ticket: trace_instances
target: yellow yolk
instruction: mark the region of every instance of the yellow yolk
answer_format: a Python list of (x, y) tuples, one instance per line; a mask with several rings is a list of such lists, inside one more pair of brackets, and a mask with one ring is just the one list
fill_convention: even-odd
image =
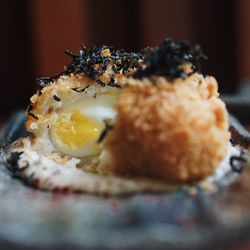
[[(82, 114), (78, 110), (74, 110), (66, 113), (60, 113), (58, 118), (56, 122), (53, 126), (53, 135), (56, 139), (58, 141), (68, 147), (72, 149), (78, 149), (82, 148), (86, 146), (90, 143), (96, 143), (101, 133), (103, 126), (99, 123), (93, 120)], [(71, 117), (70, 115), (71, 112)]]

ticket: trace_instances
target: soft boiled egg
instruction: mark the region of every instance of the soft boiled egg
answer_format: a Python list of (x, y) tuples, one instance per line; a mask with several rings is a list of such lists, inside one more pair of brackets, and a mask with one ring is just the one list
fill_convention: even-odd
[(95, 156), (100, 154), (101, 149), (98, 140), (105, 127), (105, 120), (111, 120), (115, 119), (116, 113), (115, 105), (116, 101), (116, 96), (113, 94), (109, 94), (105, 93), (94, 96), (86, 96), (76, 102), (74, 102), (66, 107), (58, 110), (56, 119), (50, 130), (50, 136), (55, 147), (62, 152), (68, 155), (79, 157)]

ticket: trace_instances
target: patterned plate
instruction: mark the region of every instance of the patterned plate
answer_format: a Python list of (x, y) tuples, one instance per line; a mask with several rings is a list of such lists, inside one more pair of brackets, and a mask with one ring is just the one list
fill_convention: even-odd
[[(0, 249), (115, 249), (213, 249), (241, 241), (250, 236), (250, 169), (246, 168), (234, 183), (229, 186), (219, 187), (217, 192), (212, 193), (199, 189), (195, 192), (190, 189), (184, 188), (175, 192), (167, 192), (162, 194), (142, 193), (124, 197), (103, 197), (84, 194), (54, 193), (40, 191), (25, 185), (19, 180), (12, 177), (2, 161), (0, 168)], [(22, 110), (14, 114), (1, 133), (2, 148), (17, 138), (26, 134), (24, 127), (25, 116)], [(243, 135), (237, 135), (234, 140), (242, 141)], [(234, 128), (237, 132), (239, 124), (234, 120)]]

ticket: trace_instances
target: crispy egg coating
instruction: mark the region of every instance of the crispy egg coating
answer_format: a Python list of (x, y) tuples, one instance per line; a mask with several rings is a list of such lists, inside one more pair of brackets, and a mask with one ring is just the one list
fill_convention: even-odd
[[(116, 111), (115, 109), (116, 95), (120, 88), (108, 86), (101, 86), (95, 81), (81, 74), (73, 74), (68, 76), (62, 76), (58, 79), (44, 87), (40, 92), (34, 95), (31, 99), (32, 109), (27, 111), (27, 116), (26, 129), (32, 134), (30, 138), (34, 149), (42, 153), (51, 153), (56, 152), (68, 155), (70, 157), (74, 156), (81, 157), (98, 155), (100, 150), (100, 146), (96, 143), (104, 127), (104, 120), (110, 118), (114, 119)], [(121, 84), (125, 76), (117, 74), (115, 78)], [(109, 73), (102, 76), (103, 82), (109, 81)]]
[(201, 180), (214, 173), (217, 166), (222, 161), (226, 154), (230, 137), (229, 129), (228, 116), (224, 103), (218, 98), (217, 83), (213, 77), (205, 77), (196, 73), (184, 79), (179, 78), (170, 82), (163, 77), (156, 77), (151, 79), (143, 78), (142, 80), (130, 79), (127, 87), (122, 90), (118, 95), (117, 106), (118, 115), (115, 127), (111, 132), (105, 143), (111, 157), (109, 162), (106, 165), (106, 169), (116, 174), (128, 176), (141, 176), (155, 178), (170, 182), (193, 182)]
[(230, 173), (232, 165), (230, 157), (240, 157), (241, 151), (229, 143), (230, 138), (228, 116), (225, 105), (219, 98), (217, 82), (213, 77), (204, 77), (200, 72), (199, 60), (205, 57), (200, 46), (191, 47), (187, 42), (174, 43), (171, 39), (166, 39), (159, 46), (136, 53), (129, 53), (106, 46), (88, 48), (82, 47), (78, 55), (67, 51), (72, 60), (57, 76), (39, 78), (40, 89), (31, 99), (31, 103), (27, 110), (26, 129), (31, 133), (29, 137), (20, 139), (12, 145), (6, 157), (9, 167), (19, 176), (33, 185), (46, 190), (65, 190), (107, 194), (122, 194), (143, 191), (163, 191), (175, 188), (181, 184), (198, 182), (202, 180), (212, 183)]

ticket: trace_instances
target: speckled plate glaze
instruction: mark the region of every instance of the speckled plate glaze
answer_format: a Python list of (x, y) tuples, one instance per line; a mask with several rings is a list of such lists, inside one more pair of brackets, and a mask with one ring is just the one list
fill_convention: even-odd
[[(246, 168), (236, 182), (227, 187), (220, 187), (216, 193), (209, 193), (199, 189), (195, 195), (185, 188), (175, 192), (168, 192), (159, 194), (147, 193), (141, 193), (124, 197), (103, 197), (85, 194), (55, 193), (40, 191), (25, 185), (18, 179), (14, 179), (2, 162), (0, 169), (0, 249), (103, 249), (191, 249), (212, 249), (241, 241), (250, 236), (250, 169)], [(14, 114), (1, 133), (2, 148), (17, 138), (26, 134), (24, 128), (25, 114), (21, 111)], [(241, 135), (235, 139), (242, 140)]]

